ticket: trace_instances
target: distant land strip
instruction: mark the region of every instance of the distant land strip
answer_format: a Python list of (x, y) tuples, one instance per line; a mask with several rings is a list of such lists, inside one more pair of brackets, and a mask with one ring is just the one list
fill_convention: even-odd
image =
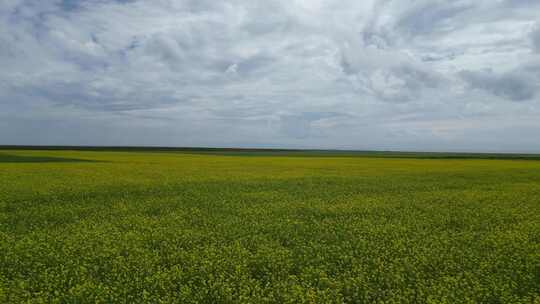
[(424, 152), (402, 151), (380, 151), (358, 150), (304, 149), (259, 148), (230, 148), (208, 147), (175, 147), (153, 146), (57, 146), (23, 145), (0, 145), (0, 150), (43, 150), (60, 151), (64, 150), (81, 151), (141, 152), (170, 152), (217, 155), (242, 156), (286, 156), (309, 157), (366, 157), (399, 158), (436, 159), (499, 159), (522, 160), (540, 160), (540, 154), (526, 153), (488, 153), (466, 152)]

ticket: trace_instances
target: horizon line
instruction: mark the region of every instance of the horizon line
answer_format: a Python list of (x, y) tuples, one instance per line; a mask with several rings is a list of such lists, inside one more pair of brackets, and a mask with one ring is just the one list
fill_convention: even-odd
[(259, 152), (323, 152), (346, 153), (367, 153), (410, 154), (414, 153), (425, 154), (457, 154), (504, 155), (531, 155), (540, 156), (540, 152), (491, 152), (485, 151), (481, 152), (477, 151), (449, 151), (435, 150), (431, 151), (421, 150), (395, 150), (391, 149), (385, 150), (378, 150), (372, 149), (363, 150), (359, 149), (321, 148), (267, 148), (245, 147), (230, 147), (208, 146), (160, 146), (118, 145), (120, 146), (112, 145), (0, 145), (0, 150), (77, 150), (81, 151), (90, 150), (141, 150), (198, 151), (221, 151)]

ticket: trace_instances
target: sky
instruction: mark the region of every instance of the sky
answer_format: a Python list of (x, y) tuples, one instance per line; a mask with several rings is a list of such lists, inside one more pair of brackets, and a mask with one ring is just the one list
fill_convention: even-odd
[(376, 150), (510, 152), (540, 152), (540, 0), (249, 0), (0, 0), (0, 145), (102, 145), (291, 148)]

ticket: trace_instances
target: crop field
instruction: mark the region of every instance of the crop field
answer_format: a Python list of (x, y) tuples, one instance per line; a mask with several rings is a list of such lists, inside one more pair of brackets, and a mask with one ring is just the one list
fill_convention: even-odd
[(540, 303), (540, 158), (530, 157), (509, 158), (477, 155), (353, 153), (294, 152), (138, 151), (0, 150), (0, 303)]

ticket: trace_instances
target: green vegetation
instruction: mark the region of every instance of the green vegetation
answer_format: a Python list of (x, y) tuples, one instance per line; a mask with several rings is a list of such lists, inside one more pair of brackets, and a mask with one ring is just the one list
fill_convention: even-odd
[(58, 151), (0, 150), (0, 303), (394, 303), (540, 303), (540, 161), (519, 159), (484, 159), (498, 156), (422, 154), (392, 155), (347, 154), (279, 152), (279, 157), (262, 152), (213, 151), (153, 152)]

